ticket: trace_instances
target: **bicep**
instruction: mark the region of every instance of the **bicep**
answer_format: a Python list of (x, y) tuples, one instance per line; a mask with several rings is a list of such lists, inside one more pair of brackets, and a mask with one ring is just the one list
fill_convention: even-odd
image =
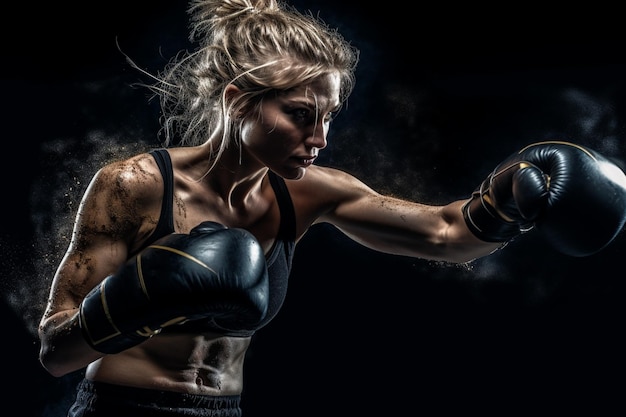
[(115, 272), (128, 256), (129, 250), (129, 237), (137, 227), (130, 217), (126, 208), (130, 204), (120, 196), (128, 193), (115, 192), (113, 177), (109, 171), (100, 171), (93, 178), (83, 196), (77, 212), (69, 245), (54, 275), (44, 319), (58, 313), (77, 309), (81, 301), (88, 292), (108, 275)]

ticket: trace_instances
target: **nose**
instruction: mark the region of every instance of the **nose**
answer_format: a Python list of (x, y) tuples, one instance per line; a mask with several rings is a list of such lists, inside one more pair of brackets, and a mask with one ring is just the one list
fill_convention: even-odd
[(327, 142), (326, 138), (328, 133), (328, 125), (322, 122), (316, 124), (313, 128), (311, 134), (307, 138), (305, 142), (308, 147), (313, 148), (322, 149), (327, 146)]

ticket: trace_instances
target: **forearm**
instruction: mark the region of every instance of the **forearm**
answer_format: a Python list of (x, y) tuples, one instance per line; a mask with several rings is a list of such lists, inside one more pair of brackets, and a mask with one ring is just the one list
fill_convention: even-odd
[(103, 356), (103, 354), (94, 350), (86, 343), (79, 326), (78, 313), (78, 309), (58, 313), (44, 320), (39, 327), (39, 336), (41, 344), (39, 359), (44, 368), (52, 375), (58, 377), (62, 376), (85, 367), (90, 363)]
[(503, 246), (505, 242), (489, 242), (481, 239), (474, 234), (469, 227), (463, 215), (462, 208), (466, 205), (467, 200), (460, 200), (449, 204), (443, 208), (443, 217), (448, 226), (444, 228), (444, 234), (440, 238), (442, 245), (442, 259), (449, 262), (460, 263), (465, 263), (490, 254)]

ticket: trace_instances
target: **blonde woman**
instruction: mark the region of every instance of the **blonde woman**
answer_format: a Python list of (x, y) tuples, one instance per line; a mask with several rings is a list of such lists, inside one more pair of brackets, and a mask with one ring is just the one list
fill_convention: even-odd
[[(626, 193), (624, 174), (598, 153), (567, 142), (535, 143), (511, 155), (466, 199), (437, 207), (383, 195), (342, 170), (315, 165), (317, 156), (326, 146), (331, 122), (352, 91), (358, 52), (337, 31), (277, 0), (195, 0), (190, 2), (191, 36), (199, 48), (172, 61), (149, 86), (161, 99), (166, 142), (163, 148), (103, 166), (92, 179), (76, 215), (72, 240), (55, 274), (46, 311), (40, 323), (41, 363), (52, 375), (61, 376), (86, 367), (86, 373), (68, 415), (74, 417), (123, 415), (144, 416), (241, 416), (244, 360), (252, 335), (277, 315), (285, 298), (295, 245), (314, 223), (329, 222), (357, 242), (380, 252), (463, 264), (491, 253), (522, 232), (537, 228), (563, 252), (581, 257), (607, 245), (624, 224)], [(582, 225), (582, 232), (573, 233), (571, 224)]]

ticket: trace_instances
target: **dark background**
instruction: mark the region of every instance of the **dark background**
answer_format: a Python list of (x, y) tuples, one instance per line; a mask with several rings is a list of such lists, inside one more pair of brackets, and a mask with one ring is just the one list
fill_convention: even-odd
[[(244, 416), (506, 415), (519, 416), (624, 415), (623, 267), (626, 244), (623, 231), (605, 250), (585, 258), (567, 257), (545, 243), (537, 232), (520, 237), (503, 250), (469, 265), (455, 266), (379, 254), (357, 246), (331, 227), (315, 226), (299, 246), (285, 306), (276, 319), (256, 335), (247, 357), (243, 398)], [(392, 2), (367, 5), (363, 2), (298, 0), (290, 2), (301, 10), (309, 9), (337, 28), (361, 50), (357, 87), (344, 112), (335, 120), (321, 163), (351, 171), (378, 190), (438, 205), (467, 196), (500, 160), (530, 142), (551, 139), (572, 141), (597, 149), (623, 168), (626, 162), (626, 90), (619, 10), (588, 5), (550, 9), (527, 2), (487, 7)], [(131, 86), (147, 77), (129, 65), (122, 52), (148, 72), (156, 72), (179, 50), (189, 48), (184, 1), (111, 0), (106, 2), (14, 2), (4, 10), (2, 70), (4, 133), (3, 194), (5, 222), (0, 231), (3, 276), (1, 285), (5, 362), (3, 405), (23, 410), (10, 415), (60, 417), (66, 412), (81, 371), (59, 379), (49, 376), (38, 363), (36, 327), (44, 307), (52, 275), (66, 247), (73, 214), (90, 176), (105, 162), (158, 144), (158, 108), (144, 90)], [(602, 222), (595, 217), (580, 222)]]

